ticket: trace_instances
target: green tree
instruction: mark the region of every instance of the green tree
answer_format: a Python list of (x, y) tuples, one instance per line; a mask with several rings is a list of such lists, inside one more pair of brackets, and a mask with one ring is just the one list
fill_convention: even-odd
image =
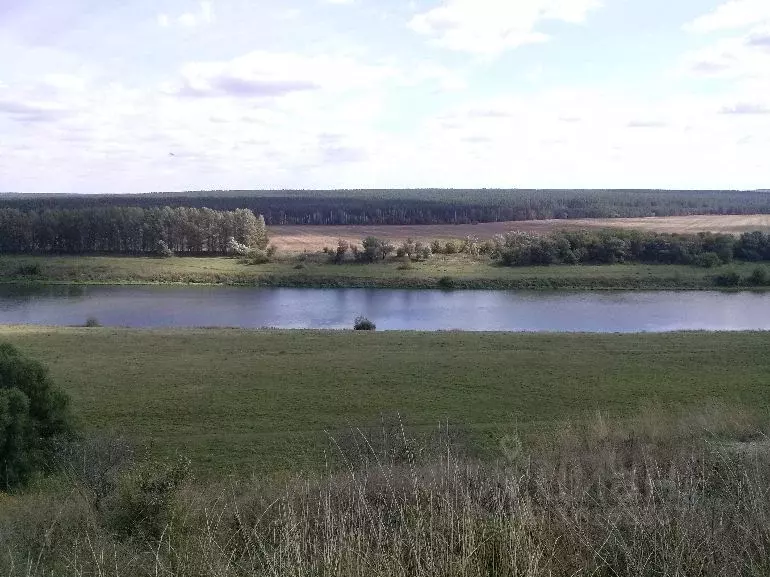
[(344, 262), (346, 255), (350, 249), (350, 243), (344, 239), (339, 239), (336, 251), (333, 257), (333, 261), (338, 264)]
[(395, 250), (394, 246), (388, 242), (372, 236), (365, 238), (362, 242), (363, 249), (357, 254), (357, 258), (362, 261), (370, 263), (374, 262), (377, 260), (385, 260), (389, 254)]
[(0, 487), (6, 490), (25, 484), (34, 473), (46, 470), (54, 460), (56, 441), (70, 434), (72, 430), (68, 408), (68, 397), (51, 383), (46, 369), (38, 362), (23, 356), (11, 345), (0, 343)]
[(759, 267), (754, 268), (751, 274), (748, 279), (748, 284), (755, 286), (764, 286), (768, 284), (770, 277), (766, 268), (762, 266), (757, 266)]

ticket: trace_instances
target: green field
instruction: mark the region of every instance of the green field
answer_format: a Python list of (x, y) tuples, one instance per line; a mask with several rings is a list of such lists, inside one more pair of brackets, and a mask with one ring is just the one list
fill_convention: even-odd
[(697, 333), (618, 335), (431, 333), (382, 333), (215, 330), (157, 331), (69, 328), (11, 327), (0, 327), (0, 341), (7, 341), (49, 366), (54, 379), (70, 393), (78, 421), (86, 432), (123, 433), (158, 454), (180, 451), (190, 456), (199, 472), (263, 473), (316, 467), (324, 463), (323, 448), (330, 445), (324, 429), (332, 433), (354, 426), (375, 424), (381, 414), (401, 413), (408, 424), (434, 426), (441, 420), (467, 426), (484, 446), (493, 446), (499, 428), (539, 426), (601, 410), (620, 416), (634, 412), (642, 405), (658, 402), (664, 406), (700, 404), (715, 399), (763, 410), (770, 406), (770, 358), (767, 354), (770, 337), (767, 333)]
[(448, 277), (455, 288), (486, 289), (715, 289), (714, 277), (726, 270), (735, 270), (743, 277), (748, 277), (758, 265), (751, 263), (741, 263), (709, 269), (694, 266), (646, 264), (593, 265), (562, 265), (546, 267), (497, 267), (487, 259), (475, 259), (464, 255), (448, 256), (439, 255), (427, 262), (413, 263), (405, 271), (397, 261), (366, 265), (350, 263), (340, 265), (318, 262), (318, 257), (310, 259), (299, 268), (297, 259), (287, 259), (260, 265), (246, 265), (233, 258), (219, 257), (211, 258), (177, 257), (166, 259), (146, 257), (69, 256), (45, 257), (23, 256), (0, 256), (0, 282), (98, 283), (115, 284), (181, 283), (192, 284), (238, 284), (268, 286), (418, 288), (437, 288), (441, 278)]

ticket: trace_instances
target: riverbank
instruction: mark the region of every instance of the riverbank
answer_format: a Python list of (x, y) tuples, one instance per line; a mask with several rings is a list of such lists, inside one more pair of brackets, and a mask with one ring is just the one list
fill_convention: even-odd
[(429, 429), (441, 422), (459, 428), (483, 450), (495, 451), (501, 430), (552, 427), (561, 421), (600, 411), (619, 416), (633, 413), (648, 403), (687, 407), (719, 400), (763, 411), (770, 405), (767, 333), (679, 333), (626, 335), (390, 332), (243, 330), (222, 329), (158, 330), (0, 326), (0, 342), (8, 342), (49, 366), (53, 379), (71, 395), (73, 409), (83, 431), (93, 435), (124, 435), (154, 456), (181, 454), (191, 457), (195, 471), (202, 475), (236, 473), (242, 475), (322, 469), (338, 436), (351, 427), (378, 427), (383, 418), (397, 417), (409, 424)]
[(373, 264), (332, 264), (313, 259), (286, 258), (260, 265), (246, 265), (236, 259), (223, 257), (208, 258), (178, 257), (168, 258), (95, 256), (0, 256), (0, 283), (71, 284), (195, 284), (317, 288), (367, 288), (517, 290), (709, 290), (732, 287), (719, 280), (720, 275), (734, 271), (744, 285), (757, 267), (756, 263), (740, 263), (708, 269), (697, 266), (629, 264), (592, 266), (584, 265), (564, 265), (545, 267), (503, 267), (494, 265), (487, 259), (476, 259), (463, 255), (437, 255), (427, 262), (405, 264), (395, 261)]

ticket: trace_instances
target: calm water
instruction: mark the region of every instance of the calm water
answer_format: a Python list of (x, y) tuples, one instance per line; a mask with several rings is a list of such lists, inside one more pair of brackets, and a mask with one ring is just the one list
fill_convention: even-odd
[(474, 291), (335, 289), (277, 289), (226, 287), (23, 287), (0, 285), (0, 324), (78, 325), (93, 315), (105, 326), (154, 327), (197, 327), (201, 326), (307, 328), (350, 328), (356, 316), (363, 315), (375, 321), (379, 330), (423, 330), (456, 329), (475, 331), (557, 331), (624, 332), (689, 330), (731, 330), (770, 329), (770, 293), (668, 292), (591, 292), (569, 293)]

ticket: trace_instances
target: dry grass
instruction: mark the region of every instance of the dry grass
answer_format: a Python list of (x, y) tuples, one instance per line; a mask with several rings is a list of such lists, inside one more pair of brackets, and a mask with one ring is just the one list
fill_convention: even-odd
[(33, 494), (13, 499), (0, 516), (0, 571), (9, 576), (163, 576), (174, 577), (317, 576), (364, 577), (601, 576), (764, 575), (770, 568), (770, 467), (765, 453), (732, 450), (732, 445), (762, 436), (762, 425), (743, 412), (716, 407), (682, 420), (668, 419), (656, 411), (630, 423), (613, 423), (600, 418), (566, 427), (535, 445), (527, 445), (514, 435), (504, 438), (505, 457), (493, 465), (455, 457), (450, 450), (431, 462), (419, 462), (409, 456), (396, 462), (372, 451), (370, 464), (321, 479), (299, 479), (270, 486), (261, 481), (229, 482), (207, 487), (191, 485), (175, 493), (172, 516), (158, 534), (113, 534), (107, 516), (94, 509), (79, 490), (63, 486), (57, 495)]
[(335, 247), (339, 238), (358, 243), (362, 238), (371, 235), (398, 242), (411, 238), (424, 242), (462, 238), (472, 234), (482, 240), (514, 230), (538, 233), (546, 233), (561, 229), (610, 228), (626, 228), (673, 233), (721, 232), (734, 233), (758, 230), (770, 230), (770, 215), (713, 215), (673, 217), (523, 221), (511, 222), (483, 223), (475, 225), (419, 225), (401, 226), (397, 225), (357, 226), (270, 226), (271, 241), (283, 253), (317, 252), (326, 246)]

